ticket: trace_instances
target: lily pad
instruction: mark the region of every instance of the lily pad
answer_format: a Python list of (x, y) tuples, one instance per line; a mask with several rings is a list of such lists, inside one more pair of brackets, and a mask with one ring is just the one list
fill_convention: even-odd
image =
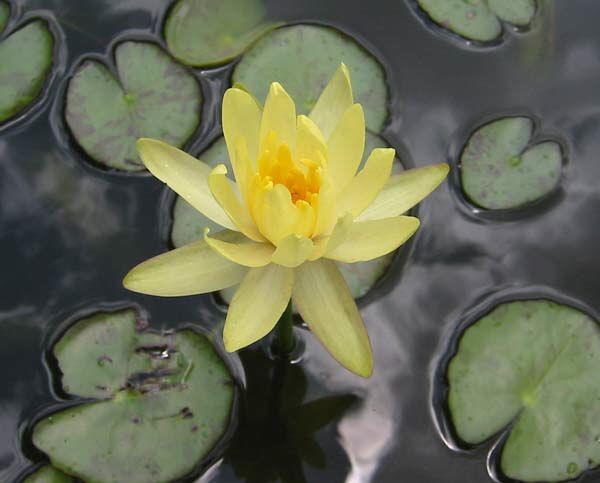
[[(0, 103), (0, 123), (16, 115), (38, 98), (50, 74), (53, 62), (54, 38), (46, 21), (39, 19), (33, 19), (0, 41)], [(0, 33), (8, 22), (9, 8), (6, 3), (0, 3)]]
[(135, 142), (140, 136), (160, 139), (179, 148), (192, 136), (199, 124), (202, 98), (200, 88), (194, 76), (156, 45), (147, 42), (129, 41), (118, 44), (115, 53), (117, 77), (100, 61), (88, 59), (78, 67), (68, 86), (66, 105), (66, 121), (77, 142), (92, 159), (108, 167), (128, 171), (139, 171), (145, 169), (135, 149)]
[(573, 479), (587, 469), (596, 466), (600, 461), (600, 331), (597, 323), (584, 313), (574, 308), (546, 300), (507, 302), (499, 305), (464, 332), (456, 354), (449, 364), (448, 373), (450, 414), (458, 436), (469, 444), (481, 443), (507, 427), (510, 434), (503, 448), (500, 462), (503, 473), (511, 478), (522, 481), (553, 481)]
[(341, 62), (345, 62), (350, 71), (355, 101), (363, 105), (367, 127), (374, 132), (380, 132), (388, 116), (388, 88), (385, 81), (385, 71), (376, 58), (351, 38), (333, 28), (314, 25), (295, 25), (277, 29), (261, 38), (243, 57), (233, 72), (233, 83), (240, 82), (261, 101), (265, 99), (270, 85), (274, 81), (279, 81), (295, 101), (299, 114), (308, 114), (314, 106), (320, 94)]
[(555, 190), (560, 180), (563, 156), (561, 146), (555, 141), (546, 141), (538, 144), (530, 145), (533, 129), (533, 122), (527, 117), (512, 117), (499, 119), (480, 128), (471, 136), (461, 156), (461, 177), (463, 190), (468, 198), (478, 206), (488, 209), (506, 209), (517, 208), (540, 199)]
[(22, 483), (75, 483), (75, 480), (70, 476), (60, 471), (53, 467), (48, 465), (44, 465), (24, 479)]
[(468, 39), (484, 42), (492, 41), (500, 37), (502, 33), (502, 21), (521, 27), (529, 25), (536, 11), (536, 0), (417, 0), (418, 4), (436, 24)]
[[(181, 198), (177, 197), (173, 210), (173, 221), (171, 231), (171, 241), (176, 248), (203, 238), (203, 228), (208, 226), (213, 234), (223, 229), (204, 216)], [(366, 295), (379, 279), (383, 276), (393, 260), (395, 251), (379, 258), (365, 262), (350, 264), (336, 262), (347, 282), (354, 297), (358, 298)], [(228, 166), (230, 174), (232, 172), (224, 139), (220, 138), (199, 156), (201, 160), (212, 166), (222, 163)], [(365, 154), (362, 162), (363, 164), (372, 150), (379, 147), (390, 147), (381, 137), (366, 132)], [(237, 286), (221, 291), (222, 297), (228, 304), (237, 288)], [(400, 162), (397, 158), (393, 166), (393, 171), (396, 175), (403, 169)]]
[(262, 35), (281, 24), (280, 22), (270, 22), (265, 20), (266, 10), (261, 0), (179, 0), (171, 10), (165, 24), (165, 36), (169, 50), (178, 60), (193, 66), (209, 66), (225, 63), (240, 55)]
[(54, 467), (86, 481), (104, 483), (131, 482), (166, 482), (182, 477), (191, 471), (211, 452), (228, 428), (234, 399), (234, 384), (231, 374), (206, 337), (191, 330), (163, 333), (139, 330), (140, 324), (133, 309), (110, 313), (101, 313), (80, 321), (68, 330), (53, 349), (61, 371), (64, 390), (78, 396), (104, 398), (60, 411), (47, 417), (34, 427), (33, 443), (49, 456)]

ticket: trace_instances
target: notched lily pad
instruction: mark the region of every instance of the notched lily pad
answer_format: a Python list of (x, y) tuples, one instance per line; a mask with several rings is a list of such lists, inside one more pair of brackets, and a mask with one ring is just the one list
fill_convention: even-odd
[(448, 402), (452, 421), (460, 439), (471, 444), (481, 443), (510, 425), (508, 438), (503, 447), (500, 462), (502, 472), (510, 478), (522, 481), (555, 481), (573, 479), (588, 468), (595, 467), (600, 460), (600, 331), (596, 321), (577, 309), (546, 300), (503, 302), (465, 331), (457, 351), (448, 368), (449, 395)]
[(511, 117), (497, 120), (483, 126), (473, 133), (461, 155), (461, 180), (464, 193), (476, 205), (490, 210), (518, 208), (542, 198), (556, 189), (560, 180), (563, 160), (562, 148), (557, 142), (547, 141), (532, 145), (533, 123), (531, 119), (524, 117)]
[(261, 36), (281, 24), (280, 22), (270, 22), (266, 20), (266, 11), (262, 0), (179, 0), (174, 5), (167, 18), (165, 25), (165, 36), (169, 49), (176, 58), (185, 63), (194, 66), (209, 66), (225, 63), (240, 55)]
[(530, 24), (536, 11), (536, 0), (417, 0), (418, 5), (426, 12), (433, 21), (442, 27), (455, 33), (465, 38), (482, 42), (488, 42), (498, 39), (502, 33), (502, 21), (520, 27), (524, 27)]
[(33, 443), (48, 455), (56, 468), (87, 481), (102, 482), (166, 482), (182, 477), (191, 471), (208, 455), (227, 430), (231, 416), (235, 390), (232, 376), (207, 338), (190, 330), (166, 333), (139, 330), (140, 324), (133, 309), (110, 313), (101, 313), (82, 320), (66, 331), (53, 350), (61, 371), (64, 390), (78, 396), (99, 398), (94, 402), (85, 403), (48, 416), (34, 427)]
[[(204, 216), (181, 198), (177, 197), (173, 210), (173, 218), (171, 230), (171, 241), (176, 248), (203, 238), (203, 228), (208, 226), (213, 234), (223, 229)], [(358, 298), (366, 295), (375, 284), (386, 272), (394, 258), (395, 252), (373, 260), (351, 264), (337, 262), (339, 268), (347, 282), (354, 297)], [(225, 142), (223, 138), (219, 139), (198, 157), (212, 167), (222, 163), (228, 167), (228, 171), (232, 173)], [(389, 146), (382, 138), (367, 132), (365, 147), (365, 154), (362, 161), (363, 164), (372, 150), (376, 148)], [(222, 298), (229, 303), (237, 287), (221, 291)], [(396, 158), (393, 168), (394, 175), (403, 170), (401, 162)]]
[(126, 171), (139, 171), (145, 169), (136, 151), (135, 142), (140, 136), (160, 139), (179, 148), (192, 136), (199, 124), (202, 98), (200, 87), (193, 75), (175, 61), (158, 46), (148, 42), (126, 41), (116, 46), (115, 55), (117, 77), (100, 61), (87, 59), (78, 67), (69, 83), (66, 102), (66, 121), (76, 141), (93, 160), (108, 167)]
[(75, 483), (75, 480), (70, 476), (60, 471), (53, 467), (48, 465), (44, 465), (34, 472), (25, 478), (22, 483)]
[[(35, 18), (0, 40), (0, 123), (16, 115), (38, 98), (51, 72), (54, 54), (54, 37), (46, 20)], [(0, 2), (0, 33), (5, 29), (10, 13), (10, 7), (4, 2)]]
[(233, 72), (233, 83), (240, 82), (261, 101), (265, 99), (271, 82), (279, 81), (295, 101), (299, 114), (308, 114), (314, 106), (320, 94), (341, 62), (345, 62), (350, 71), (355, 101), (363, 105), (367, 127), (374, 132), (380, 132), (388, 116), (388, 88), (385, 81), (385, 71), (376, 58), (348, 36), (332, 28), (314, 25), (295, 25), (277, 29), (261, 38), (244, 56)]

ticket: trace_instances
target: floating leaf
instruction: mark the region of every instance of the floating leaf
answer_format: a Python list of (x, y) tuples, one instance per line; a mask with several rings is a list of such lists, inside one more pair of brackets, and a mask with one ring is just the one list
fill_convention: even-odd
[[(208, 226), (213, 234), (223, 229), (201, 214), (179, 196), (175, 202), (173, 213), (173, 222), (171, 232), (171, 240), (174, 246), (179, 247), (202, 238), (204, 227)], [(359, 298), (366, 294), (385, 273), (394, 258), (395, 251), (382, 257), (365, 262), (361, 262), (353, 264), (337, 263), (355, 298)], [(212, 166), (222, 163), (227, 166), (230, 173), (232, 172), (224, 139), (220, 138), (199, 156), (201, 160)], [(372, 150), (381, 147), (389, 147), (385, 141), (377, 136), (367, 132), (366, 138), (365, 153), (360, 168)], [(238, 287), (233, 287), (220, 292), (225, 301), (229, 302)], [(393, 173), (399, 173), (402, 169), (401, 162), (397, 158), (393, 168)]]
[(271, 82), (279, 81), (295, 101), (299, 114), (308, 114), (314, 106), (320, 94), (342, 61), (346, 64), (350, 71), (355, 101), (363, 105), (367, 127), (374, 132), (380, 132), (388, 116), (388, 90), (383, 67), (371, 54), (349, 37), (333, 28), (313, 25), (295, 25), (277, 29), (260, 39), (253, 48), (246, 53), (233, 71), (233, 82), (240, 82), (261, 101), (265, 99)]
[[(51, 70), (53, 61), (54, 39), (46, 21), (35, 18), (0, 42), (0, 96), (0, 122), (7, 120), (17, 114), (34, 101), (40, 94), (47, 80)], [(4, 28), (8, 19), (9, 10), (7, 4), (3, 3), (0, 6), (0, 32)]]
[(176, 58), (187, 64), (195, 66), (207, 66), (225, 63), (240, 55), (262, 35), (281, 24), (265, 20), (266, 12), (262, 0), (179, 0), (171, 10), (165, 24), (165, 36), (169, 49)]
[(562, 150), (557, 142), (547, 141), (529, 147), (534, 125), (530, 119), (523, 117), (510, 117), (492, 122), (478, 129), (470, 138), (461, 156), (461, 176), (463, 189), (468, 198), (477, 205), (489, 209), (504, 209), (517, 208), (541, 198), (553, 191), (557, 186), (561, 176)]
[(555, 481), (575, 478), (583, 471), (598, 464), (600, 457), (600, 331), (596, 322), (580, 311), (568, 306), (545, 300), (507, 302), (499, 305), (465, 331), (458, 349), (448, 368), (450, 414), (458, 436), (467, 443), (479, 444), (509, 425), (510, 434), (502, 450), (501, 469), (509, 478), (525, 481)]
[(502, 21), (518, 26), (526, 26), (531, 22), (536, 10), (535, 0), (417, 0), (418, 4), (430, 17), (434, 22), (447, 29), (466, 38), (483, 42), (488, 42), (497, 39), (502, 33)]
[(53, 351), (63, 375), (62, 383), (65, 391), (81, 396), (107, 398), (66, 409), (44, 419), (34, 427), (33, 441), (38, 448), (48, 454), (54, 466), (83, 480), (103, 483), (114, 482), (165, 482), (181, 477), (193, 470), (198, 463), (209, 454), (229, 426), (234, 394), (232, 376), (206, 337), (190, 330), (163, 334), (139, 330), (133, 309), (112, 313), (101, 313), (80, 321), (68, 330), (56, 345)]
[(24, 479), (22, 483), (75, 483), (75, 480), (71, 477), (49, 465), (44, 465)]
[(138, 137), (158, 138), (180, 148), (191, 136), (200, 122), (201, 91), (196, 79), (182, 66), (177, 63), (157, 46), (146, 42), (127, 41), (117, 45), (115, 55), (118, 80), (105, 65), (96, 60), (86, 60), (79, 66), (69, 84), (66, 103), (66, 120), (76, 140), (92, 159), (109, 167), (129, 171), (144, 170), (143, 165), (136, 152), (135, 142)]

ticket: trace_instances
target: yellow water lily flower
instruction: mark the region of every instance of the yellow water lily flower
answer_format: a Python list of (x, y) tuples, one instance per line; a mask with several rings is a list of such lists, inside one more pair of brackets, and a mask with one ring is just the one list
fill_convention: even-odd
[(213, 168), (183, 152), (158, 140), (140, 139), (137, 144), (140, 156), (151, 173), (165, 183), (199, 211), (226, 229), (212, 236), (206, 229), (204, 239), (160, 255), (137, 265), (124, 279), (124, 286), (132, 291), (161, 296), (178, 296), (208, 293), (240, 284), (228, 310), (223, 336), (226, 349), (231, 352), (247, 346), (265, 336), (273, 329), (290, 300), (308, 326), (334, 358), (352, 372), (367, 378), (372, 373), (373, 365), (371, 346), (363, 321), (344, 279), (334, 261), (350, 263), (374, 259), (395, 250), (416, 232), (420, 220), (403, 214), (435, 189), (448, 174), (448, 164), (441, 164), (410, 170), (391, 177), (394, 149), (374, 149), (361, 170), (357, 173), (363, 154), (365, 139), (365, 122), (362, 106), (354, 102), (348, 69), (342, 64), (324, 90), (309, 116), (297, 115), (294, 102), (279, 83), (272, 83), (263, 108), (246, 90), (234, 87), (225, 92), (222, 109), (222, 125), (235, 180), (231, 180), (224, 165)]

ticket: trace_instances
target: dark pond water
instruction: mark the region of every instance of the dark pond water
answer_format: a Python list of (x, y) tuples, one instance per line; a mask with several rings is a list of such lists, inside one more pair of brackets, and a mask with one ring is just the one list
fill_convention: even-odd
[[(375, 373), (365, 381), (340, 369), (310, 335), (305, 338), (306, 352), (303, 364), (278, 368), (257, 349), (243, 354), (249, 389), (245, 430), (225, 456), (225, 460), (201, 481), (300, 482), (398, 482), (475, 483), (491, 481), (485, 462), (489, 446), (458, 454), (447, 446), (438, 429), (437, 406), (433, 404), (437, 367), (455, 330), (473, 307), (488, 307), (507, 293), (517, 296), (542, 293), (582, 303), (600, 313), (598, 244), (600, 208), (600, 42), (597, 25), (600, 3), (587, 0), (547, 1), (529, 33), (507, 32), (502, 44), (481, 50), (434, 32), (414, 12), (412, 4), (401, 0), (271, 0), (267, 5), (274, 18), (326, 22), (346, 30), (374, 51), (385, 64), (392, 93), (392, 120), (383, 134), (397, 147), (408, 151), (415, 166), (453, 160), (471, 131), (483, 121), (507, 114), (524, 114), (538, 119), (542, 132), (562, 140), (569, 156), (559, 194), (531, 211), (492, 219), (465, 206), (452, 179), (419, 207), (423, 228), (412, 244), (407, 259), (399, 263), (363, 310), (375, 352)], [(13, 482), (41, 455), (32, 450), (27, 429), (33, 416), (57, 403), (44, 361), (49, 340), (64, 321), (80, 310), (106, 303), (138, 303), (150, 313), (152, 327), (166, 328), (193, 321), (213, 328), (223, 317), (210, 296), (162, 299), (133, 294), (122, 289), (120, 279), (132, 265), (166, 249), (159, 220), (164, 185), (149, 177), (113, 175), (88, 167), (62, 134), (55, 134), (62, 129), (60, 78), (53, 81), (49, 94), (27, 120), (0, 130), (0, 414), (0, 481)], [(166, 0), (22, 0), (22, 8), (51, 10), (67, 39), (61, 69), (66, 71), (85, 53), (105, 54), (110, 43), (125, 30), (154, 30), (167, 5)], [(217, 131), (208, 123), (199, 134), (197, 146), (207, 143)], [(207, 74), (205, 86), (220, 92), (219, 74)], [(596, 481), (599, 473), (587, 475), (581, 482)], [(208, 101), (205, 114), (216, 106)]]

